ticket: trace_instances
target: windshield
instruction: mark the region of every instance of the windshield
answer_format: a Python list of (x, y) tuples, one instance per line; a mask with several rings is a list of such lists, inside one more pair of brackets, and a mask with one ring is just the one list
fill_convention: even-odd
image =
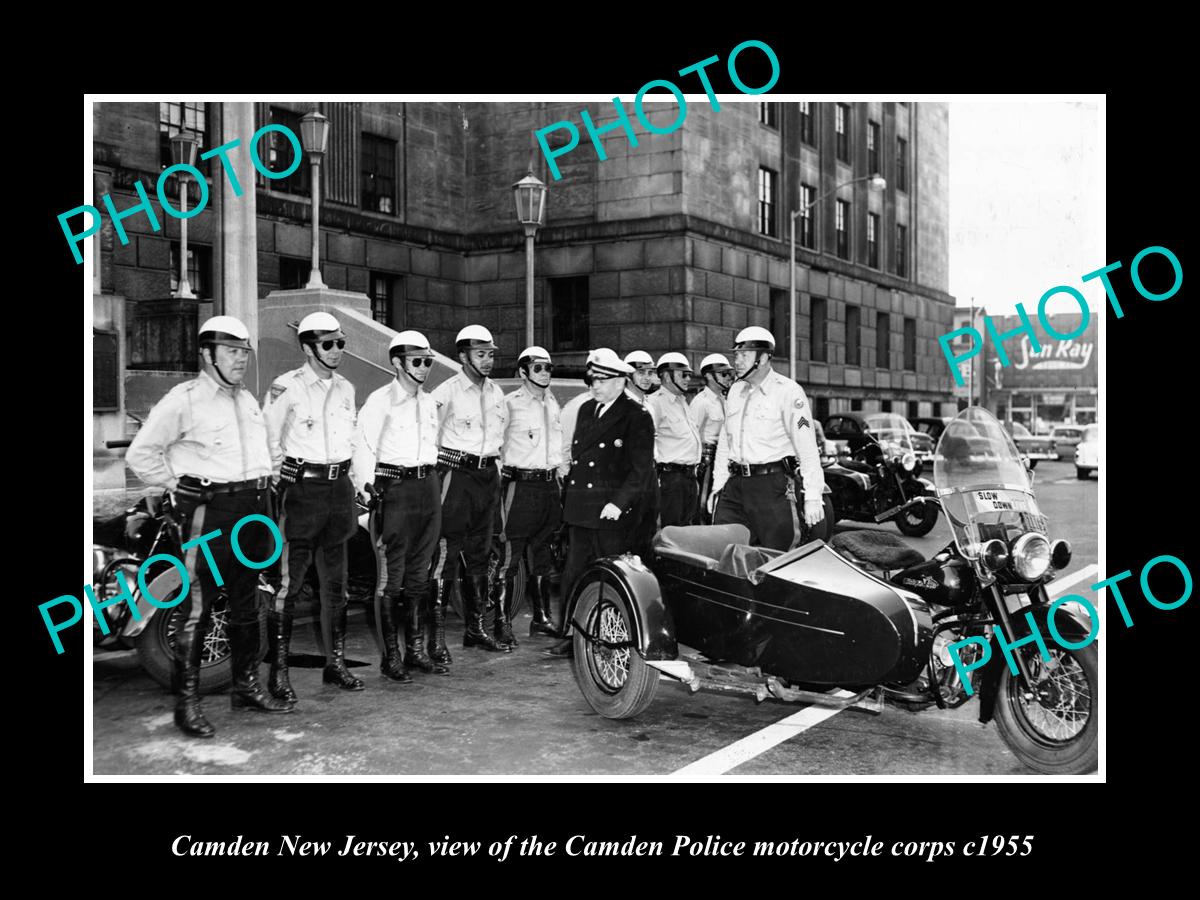
[(934, 482), (960, 552), (970, 560), (978, 559), (982, 543), (997, 537), (1008, 544), (1027, 531), (1046, 533), (1046, 521), (1037, 508), (1028, 474), (1012, 439), (993, 415), (981, 407), (968, 407), (947, 426), (936, 448), (934, 459)]
[(886, 453), (901, 454), (912, 451), (913, 447), (910, 435), (912, 431), (906, 420), (897, 414), (889, 413), (878, 413), (865, 417), (864, 422), (870, 432), (881, 445)]

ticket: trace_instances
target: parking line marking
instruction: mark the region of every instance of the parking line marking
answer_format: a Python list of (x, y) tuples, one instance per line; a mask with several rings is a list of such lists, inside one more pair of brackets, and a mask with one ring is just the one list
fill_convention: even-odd
[[(675, 771), (667, 777), (674, 778), (712, 777), (723, 774), (791, 738), (837, 714), (841, 709), (810, 706)], [(854, 693), (844, 690), (829, 692), (835, 697), (852, 697)]]
[[(668, 777), (679, 779), (713, 777), (724, 774), (770, 749), (835, 716), (841, 709), (810, 706), (705, 756), (671, 773)], [(1097, 564), (1090, 564), (1051, 585), (1048, 596), (1056, 597), (1080, 581), (1088, 580), (1099, 572)], [(850, 691), (838, 690), (829, 693), (837, 697), (853, 697)]]

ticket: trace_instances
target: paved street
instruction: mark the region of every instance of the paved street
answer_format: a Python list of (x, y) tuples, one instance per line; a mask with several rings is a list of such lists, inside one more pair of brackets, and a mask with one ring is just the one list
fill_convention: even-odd
[[(975, 702), (956, 710), (913, 713), (889, 706), (879, 716), (857, 711), (838, 712), (708, 693), (692, 695), (677, 682), (662, 682), (654, 705), (635, 721), (609, 721), (591, 712), (575, 687), (568, 662), (552, 660), (538, 652), (551, 641), (527, 638), (528, 612), (515, 627), (522, 644), (512, 655), (461, 649), (461, 625), (452, 618), (448, 639), (455, 660), (450, 677), (419, 676), (412, 686), (395, 685), (378, 676), (378, 656), (361, 607), (354, 608), (346, 656), (365, 664), (353, 670), (368, 683), (365, 692), (347, 693), (321, 684), (319, 667), (293, 668), (292, 682), (301, 699), (296, 712), (282, 717), (230, 712), (227, 695), (207, 696), (204, 708), (218, 735), (209, 741), (183, 739), (172, 723), (173, 698), (141, 671), (132, 652), (97, 655), (94, 665), (94, 770), (96, 774), (333, 775), (528, 775), (667, 776), (689, 765), (691, 775), (934, 774), (1030, 774), (1003, 745), (993, 725), (979, 726)], [(1066, 537), (1074, 546), (1074, 559), (1059, 583), (1079, 575), (1071, 589), (1083, 592), (1104, 573), (1086, 569), (1097, 565), (1097, 480), (1077, 481), (1072, 463), (1043, 461), (1036, 470), (1036, 497), (1050, 521), (1050, 539)], [(928, 536), (907, 541), (928, 555), (950, 541), (945, 519)], [(298, 628), (292, 654), (315, 654), (310, 627)]]

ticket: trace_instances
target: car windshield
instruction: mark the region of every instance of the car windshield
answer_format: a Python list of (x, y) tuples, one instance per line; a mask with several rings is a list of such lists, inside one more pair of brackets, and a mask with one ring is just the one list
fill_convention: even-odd
[(1054, 429), (1053, 435), (1057, 437), (1064, 437), (1068, 438), (1077, 437), (1081, 434), (1081, 429), (1069, 427), (1059, 427)]
[(864, 421), (871, 434), (876, 438), (884, 448), (886, 452), (901, 453), (912, 450), (911, 433), (911, 428), (901, 416), (891, 413), (881, 413), (867, 416)]

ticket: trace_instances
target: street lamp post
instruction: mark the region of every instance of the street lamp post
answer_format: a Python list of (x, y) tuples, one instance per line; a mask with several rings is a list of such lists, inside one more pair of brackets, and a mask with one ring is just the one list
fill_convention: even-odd
[(886, 180), (878, 173), (845, 181), (815, 198), (800, 208), (789, 213), (790, 227), (790, 263), (789, 270), (790, 280), (789, 303), (789, 378), (796, 380), (798, 342), (796, 333), (797, 311), (797, 301), (795, 276), (796, 254), (796, 219), (813, 208), (820, 202), (844, 187), (862, 181), (870, 181), (872, 186), (882, 190), (886, 188)]
[(526, 176), (513, 185), (518, 220), (524, 226), (526, 253), (526, 346), (534, 346), (534, 237), (539, 227), (544, 224), (547, 185), (534, 176), (531, 168)]
[(320, 197), (320, 169), (321, 161), (326, 151), (329, 131), (329, 119), (318, 112), (312, 111), (301, 118), (301, 141), (304, 153), (308, 155), (311, 164), (312, 194), (312, 241), (310, 277), (305, 289), (317, 289), (326, 287), (322, 280), (319, 267), (319, 219)]
[[(173, 163), (177, 165), (194, 166), (198, 145), (196, 138), (189, 132), (180, 130), (169, 138)], [(179, 284), (175, 295), (176, 299), (195, 299), (188, 278), (188, 245), (187, 240), (188, 218), (180, 217), (180, 269)], [(177, 176), (180, 190), (180, 211), (182, 217), (187, 211), (187, 181), (184, 171), (180, 171)]]

